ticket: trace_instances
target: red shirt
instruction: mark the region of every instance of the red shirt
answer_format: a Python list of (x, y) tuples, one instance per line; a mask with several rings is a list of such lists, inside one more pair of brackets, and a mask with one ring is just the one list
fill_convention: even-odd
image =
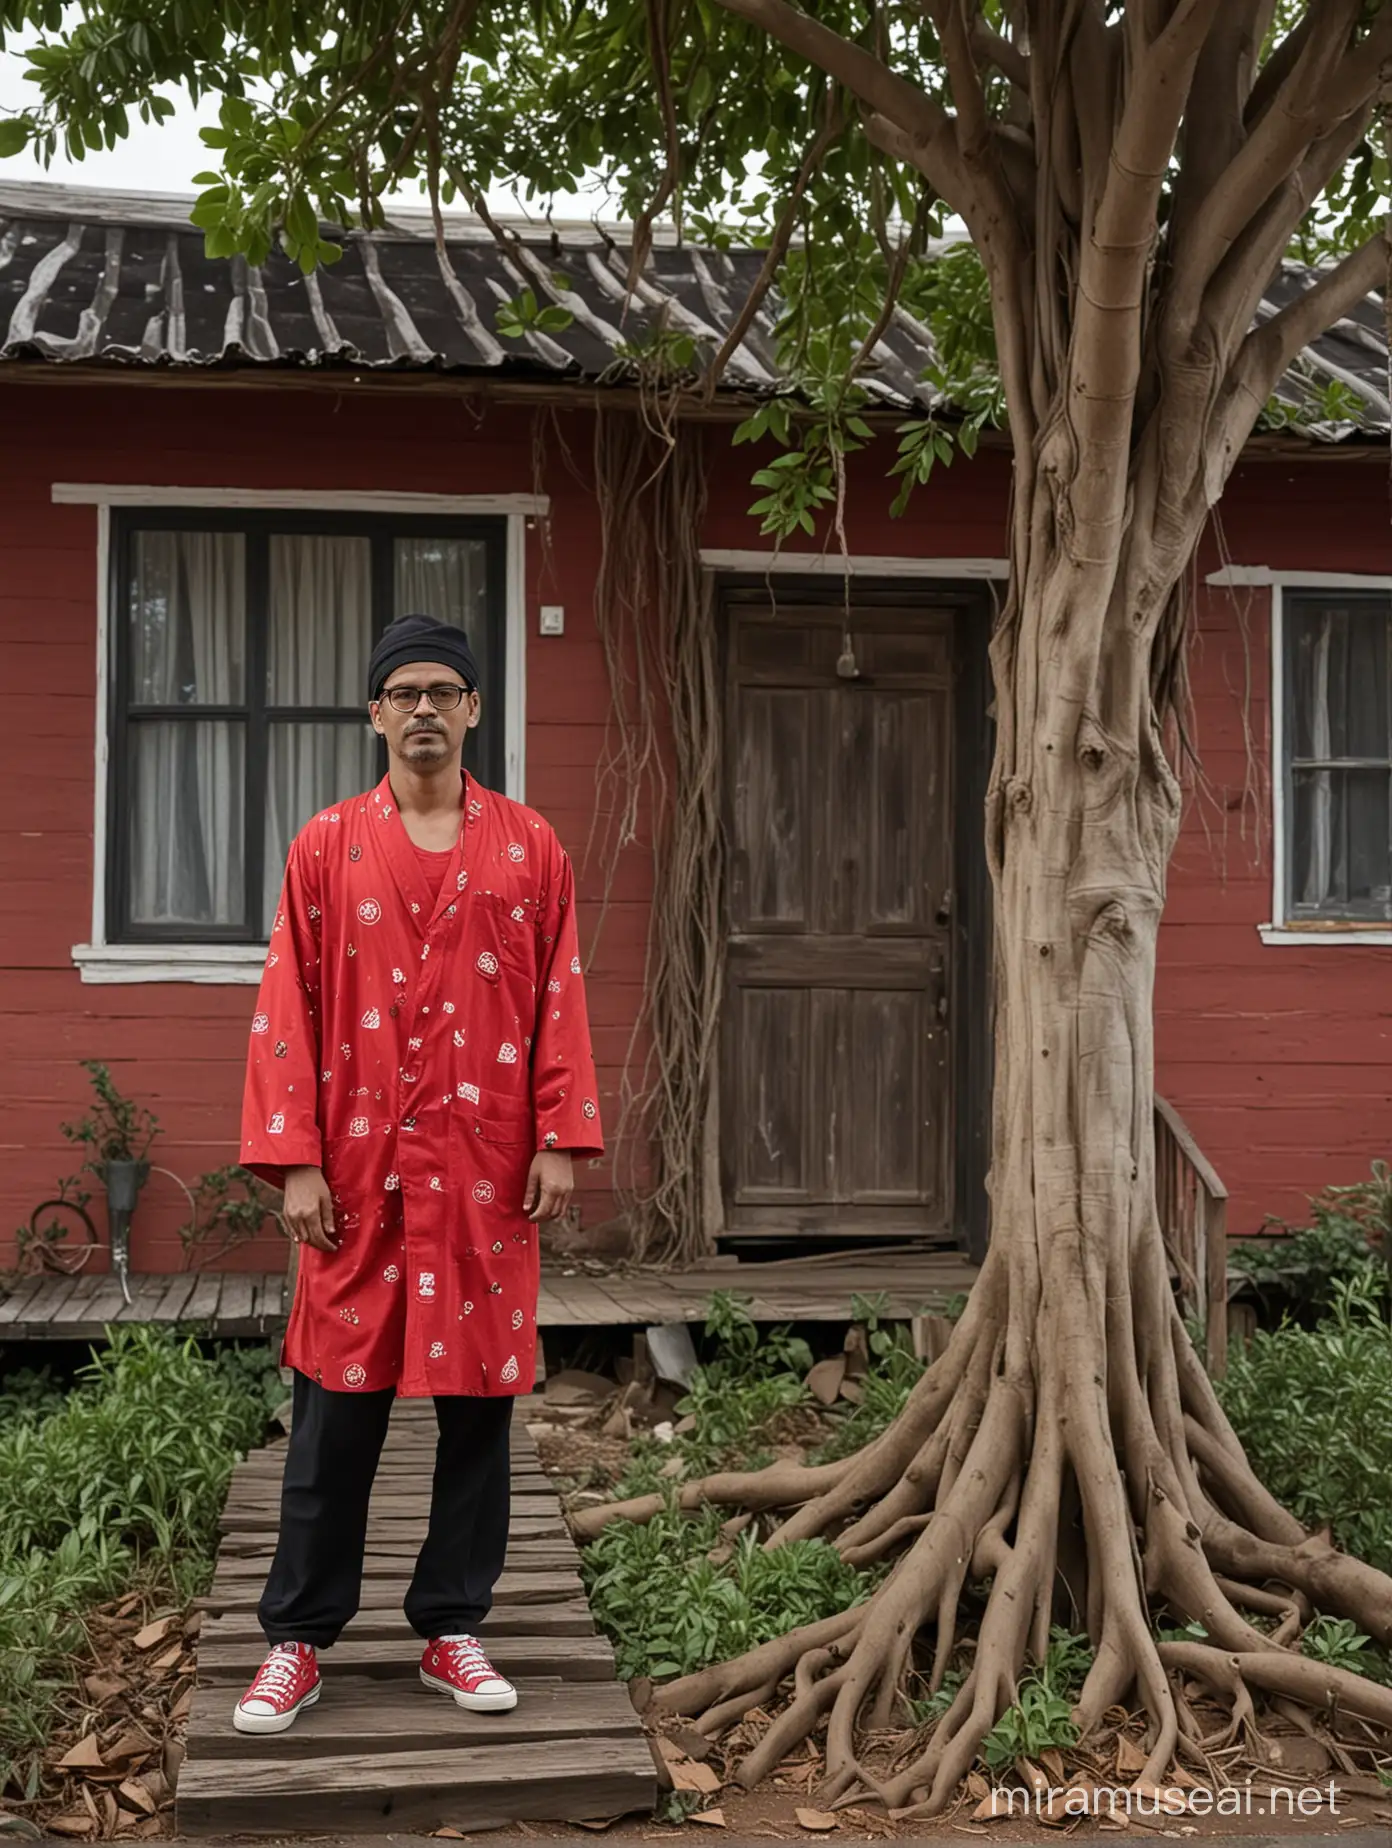
[(427, 849), (412, 842), (434, 906), (453, 857), (453, 850), (436, 851)]

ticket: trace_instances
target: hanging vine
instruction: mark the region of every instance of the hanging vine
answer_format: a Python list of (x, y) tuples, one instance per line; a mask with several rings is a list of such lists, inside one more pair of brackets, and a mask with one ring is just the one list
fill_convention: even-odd
[(623, 848), (638, 841), (645, 819), (651, 832), (654, 887), (647, 934), (640, 1008), (629, 1040), (621, 1086), (616, 1192), (631, 1229), (634, 1256), (648, 1263), (681, 1265), (709, 1252), (706, 1135), (713, 1094), (722, 976), (721, 916), (723, 864), (719, 666), (715, 623), (698, 551), (707, 490), (700, 427), (676, 420), (674, 400), (644, 389), (635, 408), (600, 403), (595, 416), (595, 484), (600, 511), (601, 561), (596, 580), (595, 613), (609, 675), (611, 704), (597, 780), (596, 819), (589, 847), (598, 847), (605, 874), (597, 943)]

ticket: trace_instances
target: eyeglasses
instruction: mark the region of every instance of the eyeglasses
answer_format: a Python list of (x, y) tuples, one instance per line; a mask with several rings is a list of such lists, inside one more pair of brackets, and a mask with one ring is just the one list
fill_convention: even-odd
[(381, 697), (397, 712), (407, 714), (415, 711), (423, 693), (428, 698), (434, 709), (441, 712), (454, 710), (472, 689), (457, 683), (441, 683), (426, 688), (403, 686), (385, 689)]

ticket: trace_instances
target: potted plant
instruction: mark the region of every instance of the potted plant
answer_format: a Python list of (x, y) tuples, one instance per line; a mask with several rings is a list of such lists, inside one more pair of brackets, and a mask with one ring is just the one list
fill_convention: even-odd
[(94, 1102), (87, 1116), (78, 1122), (61, 1124), (63, 1136), (84, 1146), (88, 1152), (84, 1166), (102, 1182), (106, 1195), (111, 1231), (113, 1264), (121, 1279), (123, 1292), (128, 1298), (129, 1223), (141, 1189), (149, 1176), (148, 1150), (159, 1132), (157, 1119), (151, 1111), (120, 1094), (105, 1063), (85, 1059), (82, 1064), (92, 1083)]

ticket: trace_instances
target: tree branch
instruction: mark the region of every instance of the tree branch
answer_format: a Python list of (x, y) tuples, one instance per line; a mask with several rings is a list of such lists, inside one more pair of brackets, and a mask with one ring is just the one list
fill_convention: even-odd
[(1362, 39), (1341, 53), (1363, 0), (1328, 0), (1324, 10), (1330, 16), (1322, 30), (1311, 33), (1289, 76), (1275, 94), (1260, 123), (1215, 183), (1194, 220), (1189, 237), (1173, 249), (1174, 273), (1171, 300), (1171, 339), (1186, 344), (1197, 324), (1205, 289), (1254, 216), (1301, 165), (1309, 150), (1369, 103), (1379, 87), (1381, 67), (1392, 54), (1392, 6), (1383, 7)]
[(1276, 0), (1230, 0), (1213, 26), (1196, 66), (1185, 116), (1182, 158), (1169, 219), (1172, 237), (1179, 237), (1217, 178), (1235, 156), (1245, 136), (1245, 111), (1254, 84), (1258, 60), (1275, 8)]
[(974, 13), (969, 27), (972, 50), (980, 61), (994, 66), (1008, 81), (1027, 94), (1030, 88), (1030, 58), (1007, 39), (987, 26), (979, 13)]
[(1301, 350), (1320, 336), (1387, 277), (1389, 246), (1385, 231), (1379, 230), (1335, 265), (1323, 271), (1316, 282), (1293, 301), (1247, 335), (1232, 368), (1233, 386), (1254, 396), (1260, 409)]
[(953, 118), (933, 98), (895, 73), (874, 56), (782, 0), (716, 0), (722, 8), (756, 26), (833, 78), (877, 115), (884, 117), (913, 145), (915, 155), (896, 148), (896, 157), (911, 160), (955, 212), (964, 212), (965, 176), (956, 145)]

